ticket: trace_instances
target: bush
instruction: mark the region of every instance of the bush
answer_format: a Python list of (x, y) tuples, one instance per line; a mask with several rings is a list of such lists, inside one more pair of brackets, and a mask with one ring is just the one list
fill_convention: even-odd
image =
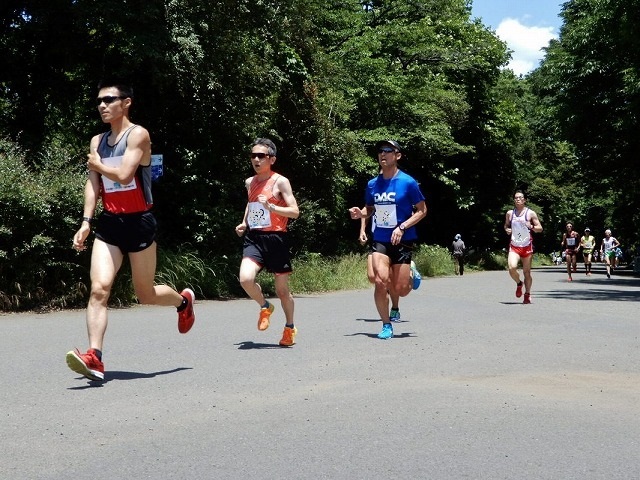
[(451, 254), (447, 248), (436, 245), (420, 245), (413, 255), (413, 259), (419, 272), (424, 276), (433, 277), (438, 276), (449, 275), (454, 272), (454, 264)]
[(6, 139), (0, 139), (0, 305), (2, 310), (12, 310), (34, 308), (43, 306), (62, 307), (77, 305), (86, 292), (87, 272), (86, 260), (71, 249), (72, 239), (81, 211), (83, 186), (85, 177), (80, 168), (70, 167), (64, 151), (57, 150), (41, 156), (38, 162), (29, 163), (42, 165), (36, 168), (28, 166), (24, 153), (13, 143)]

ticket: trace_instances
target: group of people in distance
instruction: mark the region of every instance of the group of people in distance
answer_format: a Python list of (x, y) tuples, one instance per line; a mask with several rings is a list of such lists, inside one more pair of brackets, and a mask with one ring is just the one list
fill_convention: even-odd
[[(571, 222), (567, 222), (566, 226), (566, 230), (563, 234), (561, 245), (562, 252), (565, 254), (568, 281), (573, 281), (572, 274), (577, 272), (577, 256), (579, 251), (582, 251), (584, 266), (585, 264), (585, 274), (591, 277), (593, 255), (596, 247), (595, 237), (591, 235), (590, 227), (586, 227), (582, 236), (575, 230)], [(600, 247), (600, 257), (605, 262), (607, 278), (611, 278), (611, 273), (616, 264), (616, 251), (620, 245), (619, 241), (613, 236), (610, 229), (606, 229)]]

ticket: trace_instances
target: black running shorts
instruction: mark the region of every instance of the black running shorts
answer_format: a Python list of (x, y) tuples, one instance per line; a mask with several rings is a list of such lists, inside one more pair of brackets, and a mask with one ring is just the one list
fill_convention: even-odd
[(292, 270), (289, 248), (288, 235), (286, 232), (264, 232), (250, 231), (244, 236), (243, 251), (243, 258), (249, 258), (268, 271), (275, 274), (290, 273)]
[(141, 212), (130, 214), (115, 214), (105, 211), (103, 211), (98, 218), (95, 234), (97, 238), (108, 244), (119, 247), (124, 254), (138, 252), (146, 249), (155, 241), (157, 230), (157, 225), (155, 217), (151, 211)]

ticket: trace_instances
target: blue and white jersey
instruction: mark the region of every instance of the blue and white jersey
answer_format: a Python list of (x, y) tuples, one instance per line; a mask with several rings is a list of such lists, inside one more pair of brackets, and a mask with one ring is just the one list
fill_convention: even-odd
[[(390, 179), (385, 179), (381, 174), (369, 181), (365, 193), (365, 205), (375, 205), (375, 228), (373, 232), (373, 240), (377, 242), (390, 242), (392, 233), (395, 228), (411, 217), (413, 210), (413, 206), (425, 200), (416, 180), (408, 174), (398, 170), (397, 174)], [(417, 241), (417, 233), (415, 227), (406, 228), (403, 239), (407, 241)]]

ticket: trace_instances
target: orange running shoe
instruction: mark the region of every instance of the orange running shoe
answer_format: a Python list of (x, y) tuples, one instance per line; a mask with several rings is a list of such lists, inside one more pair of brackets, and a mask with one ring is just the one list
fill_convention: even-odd
[(279, 343), (280, 346), (291, 346), (295, 344), (295, 337), (297, 334), (297, 328), (293, 328), (285, 326), (283, 333), (282, 338)]
[(258, 330), (263, 331), (269, 328), (270, 322), (270, 317), (276, 307), (268, 301), (268, 306), (264, 308), (261, 308), (260, 312), (257, 327), (258, 325)]
[(75, 351), (71, 351), (66, 354), (66, 360), (67, 364), (71, 370), (91, 380), (98, 381), (104, 380), (104, 364), (96, 355), (94, 349), (87, 350), (87, 353), (83, 354), (76, 348)]

